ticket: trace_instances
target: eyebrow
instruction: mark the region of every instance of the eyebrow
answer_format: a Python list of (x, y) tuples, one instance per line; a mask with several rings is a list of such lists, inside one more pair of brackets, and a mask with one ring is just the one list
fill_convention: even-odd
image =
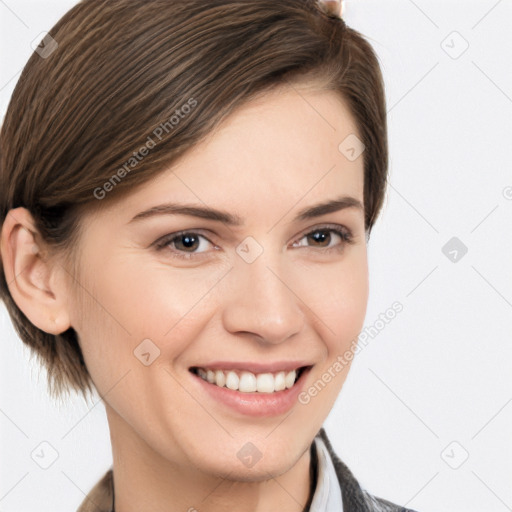
[[(186, 215), (221, 222), (231, 226), (242, 226), (244, 223), (241, 217), (235, 214), (209, 207), (201, 206), (190, 204), (166, 203), (152, 207), (137, 214), (129, 221), (129, 224), (144, 219), (158, 215)], [(364, 212), (364, 206), (357, 198), (347, 196), (337, 198), (301, 209), (294, 219), (294, 221), (301, 221), (319, 217), (326, 214), (331, 213), (349, 208), (354, 208)]]

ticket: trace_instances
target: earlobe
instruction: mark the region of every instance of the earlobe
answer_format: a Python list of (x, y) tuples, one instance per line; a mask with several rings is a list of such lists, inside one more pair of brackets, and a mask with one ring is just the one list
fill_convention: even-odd
[(51, 334), (58, 334), (70, 328), (69, 317), (66, 305), (65, 288), (61, 286), (57, 277), (60, 270), (60, 265), (49, 258), (41, 244), (38, 244), (36, 238), (38, 233), (31, 215), (27, 208), (19, 207), (9, 211), (2, 227), (0, 242), (1, 257), (7, 284), (12, 297), (20, 309), (33, 324), (40, 329)]

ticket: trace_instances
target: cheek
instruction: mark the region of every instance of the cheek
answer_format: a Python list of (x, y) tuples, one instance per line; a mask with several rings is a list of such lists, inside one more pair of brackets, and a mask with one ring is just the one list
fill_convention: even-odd
[(324, 356), (312, 374), (304, 390), (299, 396), (299, 402), (309, 414), (325, 418), (331, 410), (348, 375), (357, 346), (358, 336), (363, 326), (367, 305), (369, 288), (366, 249), (351, 252), (351, 257), (311, 274), (309, 281), (308, 305), (317, 317), (313, 327), (317, 338), (322, 345)]
[(116, 265), (103, 264), (90, 267), (96, 270), (84, 277), (82, 299), (75, 314), (77, 330), (82, 341), (84, 358), (95, 383), (110, 379), (120, 376), (129, 370), (137, 372), (144, 371), (145, 367), (137, 357), (139, 349), (149, 353), (158, 365), (163, 361), (171, 362), (182, 353), (199, 334), (210, 316), (207, 294), (222, 277), (223, 269), (216, 269), (208, 273), (198, 270), (173, 268), (154, 262), (143, 265), (135, 257), (116, 261)]
[(319, 265), (310, 272), (305, 272), (301, 280), (301, 295), (306, 304), (311, 310), (315, 328), (327, 349), (329, 360), (345, 350), (358, 335), (362, 328), (366, 312), (369, 292), (369, 288), (366, 247), (352, 249), (350, 256), (331, 265)]
[(342, 349), (357, 337), (362, 327), (366, 313), (369, 291), (369, 285), (366, 252), (363, 254), (340, 272), (338, 278), (338, 286), (333, 286), (329, 310), (337, 337), (337, 348)]

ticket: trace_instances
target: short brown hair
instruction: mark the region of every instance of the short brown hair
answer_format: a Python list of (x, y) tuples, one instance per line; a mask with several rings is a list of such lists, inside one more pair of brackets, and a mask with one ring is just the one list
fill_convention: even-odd
[[(153, 178), (208, 135), (227, 115), (254, 96), (282, 84), (310, 80), (340, 94), (348, 106), (364, 144), (364, 189), (365, 227), (368, 235), (382, 206), (386, 186), (388, 159), (386, 113), (384, 87), (378, 60), (372, 48), (361, 34), (345, 25), (342, 19), (326, 15), (313, 0), (83, 0), (62, 17), (49, 33), (56, 43), (47, 38), (46, 47), (55, 49), (49, 56), (34, 52), (26, 64), (12, 96), (0, 134), (0, 227), (10, 209), (22, 206), (30, 210), (43, 241), (60, 253), (71, 254), (79, 233), (81, 212), (99, 207)], [(1, 264), (0, 293), (18, 334), (47, 369), (50, 394), (58, 397), (64, 390), (92, 391), (92, 383), (81, 353), (76, 332), (71, 328), (59, 335), (50, 335), (34, 326), (12, 300)], [(142, 159), (137, 151), (145, 145), (148, 150)]]

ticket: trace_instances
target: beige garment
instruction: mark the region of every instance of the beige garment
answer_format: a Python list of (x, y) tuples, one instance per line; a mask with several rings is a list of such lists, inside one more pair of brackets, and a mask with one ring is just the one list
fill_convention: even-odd
[(113, 471), (111, 467), (96, 485), (91, 490), (86, 497), (77, 510), (77, 512), (113, 512)]

